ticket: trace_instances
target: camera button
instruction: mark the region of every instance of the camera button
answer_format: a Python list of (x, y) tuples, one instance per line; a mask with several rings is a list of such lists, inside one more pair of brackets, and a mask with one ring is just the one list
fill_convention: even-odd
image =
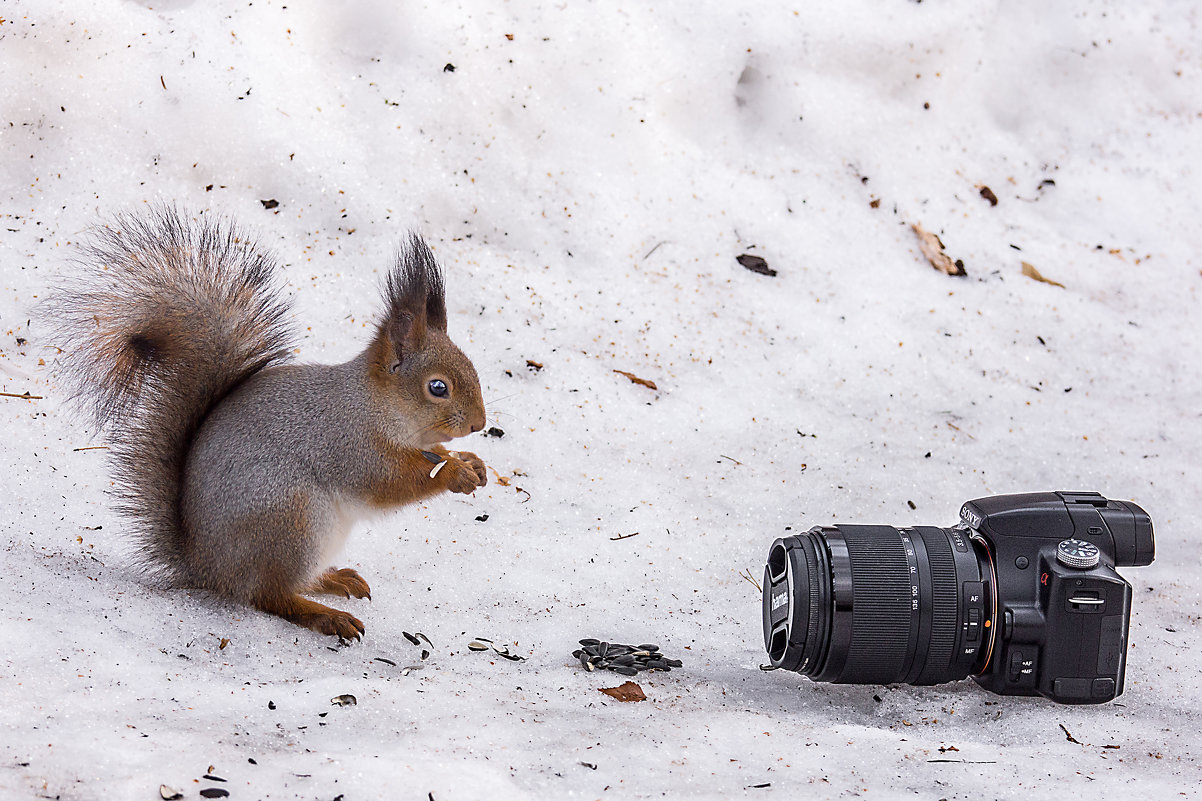
[(1010, 654), (1009, 673), (1009, 680), (1022, 686), (1034, 686), (1038, 649), (1033, 647), (1022, 650), (1012, 649)]
[(1027, 557), (1023, 556), (1018, 556), (1015, 561), (1015, 566), (1021, 570), (1026, 569), (1029, 565), (1029, 561)]
[(971, 643), (978, 642), (980, 638), (981, 616), (981, 610), (978, 608), (971, 608), (967, 610), (967, 641)]

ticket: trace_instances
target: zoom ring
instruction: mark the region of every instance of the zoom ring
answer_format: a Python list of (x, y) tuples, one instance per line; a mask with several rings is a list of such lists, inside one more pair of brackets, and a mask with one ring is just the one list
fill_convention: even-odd
[(850, 563), (854, 602), (853, 613), (853, 629), (846, 662), (835, 682), (884, 684), (901, 680), (907, 671), (906, 654), (910, 638), (917, 635), (911, 629), (911, 595), (908, 564), (903, 543), (896, 529), (882, 526), (838, 526), (846, 543)]

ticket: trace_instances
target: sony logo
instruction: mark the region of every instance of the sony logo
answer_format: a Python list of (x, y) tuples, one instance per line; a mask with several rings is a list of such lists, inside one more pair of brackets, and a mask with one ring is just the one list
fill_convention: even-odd
[(788, 592), (781, 592), (783, 593), (776, 594), (772, 596), (771, 606), (771, 610), (774, 611), (788, 602)]
[(982, 519), (980, 515), (966, 505), (967, 506), (962, 507), (960, 517), (974, 529), (979, 527), (982, 521)]

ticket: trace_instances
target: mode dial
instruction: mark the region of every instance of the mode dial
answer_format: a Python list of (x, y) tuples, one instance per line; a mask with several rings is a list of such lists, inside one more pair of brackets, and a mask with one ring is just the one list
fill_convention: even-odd
[(1100, 550), (1090, 542), (1074, 539), (1068, 539), (1059, 543), (1057, 550), (1057, 560), (1062, 564), (1071, 568), (1084, 569), (1090, 569), (1097, 566), (1100, 560)]

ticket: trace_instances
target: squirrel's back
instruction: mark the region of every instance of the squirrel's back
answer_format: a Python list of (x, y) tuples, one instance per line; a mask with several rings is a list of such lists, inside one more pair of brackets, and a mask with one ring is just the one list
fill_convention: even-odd
[(132, 519), (150, 566), (166, 570), (173, 578), (181, 572), (185, 538), (179, 497), (190, 442), (208, 413), (245, 380), (266, 367), (286, 361), (292, 350), (290, 305), (275, 283), (279, 267), (273, 257), (226, 219), (188, 217), (172, 207), (156, 207), (145, 213), (118, 216), (112, 225), (97, 229), (82, 251), (80, 274), (59, 286), (47, 302), (47, 313), (56, 327), (63, 352), (59, 364), (64, 383), (90, 411), (97, 428), (108, 430), (119, 509)]

